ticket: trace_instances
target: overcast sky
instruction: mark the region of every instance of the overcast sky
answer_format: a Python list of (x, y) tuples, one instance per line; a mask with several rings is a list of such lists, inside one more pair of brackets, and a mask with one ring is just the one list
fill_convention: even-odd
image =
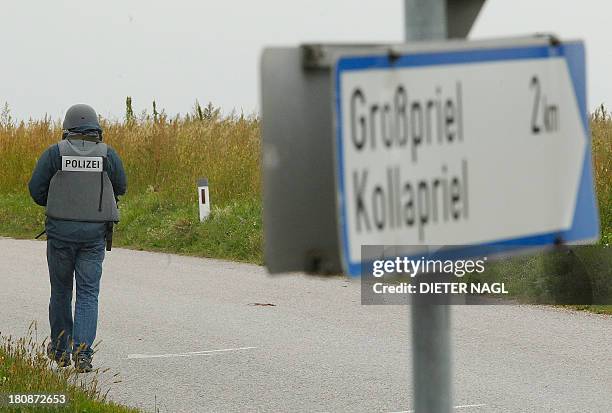
[[(136, 112), (149, 108), (153, 99), (170, 114), (188, 112), (197, 98), (202, 104), (211, 101), (227, 113), (234, 109), (248, 113), (256, 111), (258, 104), (258, 60), (264, 45), (296, 45), (303, 42), (363, 42), (400, 41), (403, 36), (403, 0), (294, 0), (175, 0), (171, 1), (123, 0), (92, 1), (86, 0), (5, 0), (0, 15), (1, 56), (0, 103), (7, 101), (18, 119), (37, 118), (47, 113), (58, 119), (73, 102), (91, 103), (103, 116), (123, 118), (125, 96), (132, 96)], [(609, 0), (488, 0), (471, 34), (473, 38), (546, 32), (555, 32), (563, 38), (581, 38), (586, 40), (588, 53), (589, 105), (612, 104), (612, 82), (607, 78), (612, 71), (612, 52), (610, 44), (612, 5)]]

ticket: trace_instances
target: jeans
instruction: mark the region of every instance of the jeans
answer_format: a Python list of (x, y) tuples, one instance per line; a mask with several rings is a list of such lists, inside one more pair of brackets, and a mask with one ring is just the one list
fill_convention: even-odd
[[(104, 239), (91, 242), (68, 242), (55, 239), (47, 239), (47, 259), (50, 277), (51, 293), (49, 308), (49, 318), (51, 330), (51, 346), (58, 356), (64, 353), (78, 353), (90, 358), (93, 354), (92, 346), (96, 336), (98, 313), (98, 299), (102, 269), (102, 264), (105, 254), (105, 243)], [(73, 279), (76, 279), (76, 300), (74, 314), (74, 320), (72, 314), (72, 301)]]

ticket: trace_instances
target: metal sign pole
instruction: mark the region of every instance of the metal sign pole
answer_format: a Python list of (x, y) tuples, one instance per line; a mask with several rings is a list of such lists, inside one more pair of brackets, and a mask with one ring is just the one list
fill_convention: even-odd
[[(425, 302), (428, 299), (417, 294), (411, 306), (413, 357), (414, 409), (416, 413), (440, 413), (453, 411), (452, 401), (450, 323), (450, 307), (446, 305), (437, 305)], [(438, 40), (449, 38), (449, 34), (463, 38), (469, 30), (484, 0), (455, 1), (451, 0), (405, 0), (405, 41)], [(450, 17), (457, 17), (455, 26), (450, 24)], [(454, 28), (461, 26), (459, 30)]]
[[(425, 297), (415, 295), (411, 307), (413, 358), (414, 409), (416, 413), (443, 413), (452, 411), (451, 358), (450, 331), (450, 307), (446, 305), (436, 305), (423, 302)], [(405, 7), (406, 41), (431, 40), (447, 39), (447, 27), (446, 0), (405, 0)]]
[(435, 40), (445, 39), (448, 37), (447, 28), (447, 0), (405, 0), (405, 37), (406, 41)]

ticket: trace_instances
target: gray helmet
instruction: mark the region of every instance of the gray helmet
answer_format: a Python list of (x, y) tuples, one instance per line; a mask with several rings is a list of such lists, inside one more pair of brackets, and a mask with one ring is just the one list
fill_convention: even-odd
[(71, 106), (67, 111), (63, 123), (63, 129), (69, 131), (75, 128), (98, 130), (102, 130), (101, 129), (96, 112), (91, 106), (84, 104), (78, 104)]

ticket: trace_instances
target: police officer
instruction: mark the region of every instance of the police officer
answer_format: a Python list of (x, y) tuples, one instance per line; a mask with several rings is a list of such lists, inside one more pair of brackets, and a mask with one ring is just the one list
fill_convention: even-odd
[[(103, 258), (112, 241), (112, 225), (119, 220), (116, 197), (124, 194), (126, 190), (126, 178), (122, 163), (116, 152), (102, 141), (102, 130), (95, 110), (86, 104), (77, 104), (67, 110), (63, 124), (63, 140), (49, 147), (38, 160), (29, 184), (30, 195), (37, 204), (46, 207), (47, 258), (51, 288), (49, 311), (51, 339), (47, 349), (48, 356), (60, 366), (69, 366), (71, 354), (77, 372), (88, 372), (92, 370), (93, 343), (96, 336), (98, 313), (98, 299)], [(73, 319), (72, 308), (73, 279), (76, 279), (76, 301)]]

